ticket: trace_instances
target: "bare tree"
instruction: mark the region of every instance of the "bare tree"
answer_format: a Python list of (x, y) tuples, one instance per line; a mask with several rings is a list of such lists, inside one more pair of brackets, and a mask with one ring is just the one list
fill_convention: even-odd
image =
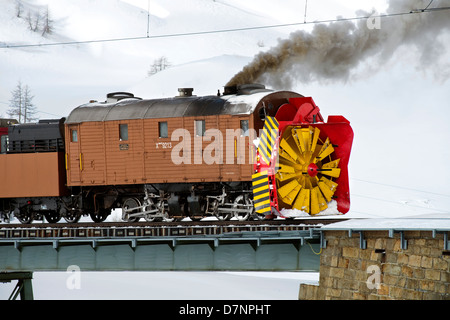
[(23, 91), (24, 97), (23, 96), (24, 104), (24, 123), (31, 122), (38, 120), (38, 117), (36, 115), (37, 111), (36, 107), (32, 101), (34, 97), (31, 93), (30, 89), (29, 89), (28, 85), (25, 85), (24, 92)]
[(20, 18), (22, 14), (23, 10), (23, 5), (21, 0), (16, 0), (16, 14), (17, 18)]
[(51, 34), (53, 31), (53, 21), (50, 17), (49, 9), (47, 5), (47, 7), (46, 10), (43, 16), (43, 25), (42, 36), (44, 36), (46, 34)]
[(41, 24), (42, 17), (39, 11), (37, 11), (33, 13), (30, 11), (28, 11), (25, 19), (28, 24), (29, 29), (32, 31), (36, 32), (38, 31)]
[(148, 72), (148, 76), (151, 76), (161, 71), (170, 67), (171, 65), (171, 64), (167, 58), (168, 57), (162, 56), (161, 57), (154, 60), (150, 70)]
[(13, 118), (18, 118), (19, 123), (23, 122), (22, 121), (22, 112), (23, 100), (22, 102), (23, 97), (22, 90), (23, 92), (21, 80), (19, 81), (15, 90), (12, 91), (12, 97), (10, 100), (9, 108), (7, 112), (8, 115)]
[(50, 11), (48, 6), (42, 10), (39, 8), (32, 8), (27, 10), (25, 15), (24, 8), (22, 0), (16, 0), (16, 17), (25, 20), (28, 25), (29, 30), (36, 32), (42, 32), (42, 37), (48, 34), (52, 34), (54, 31), (54, 21), (51, 17)]
[(35, 121), (39, 118), (36, 116), (37, 110), (35, 106), (32, 101), (34, 97), (29, 89), (28, 85), (23, 86), (20, 80), (15, 88), (12, 92), (12, 97), (10, 101), (10, 107), (7, 112), (9, 116), (14, 118), (18, 118), (19, 123), (25, 123)]

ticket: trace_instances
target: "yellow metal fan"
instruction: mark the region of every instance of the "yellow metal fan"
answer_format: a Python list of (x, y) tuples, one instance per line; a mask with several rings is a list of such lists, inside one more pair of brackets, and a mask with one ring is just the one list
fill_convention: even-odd
[(292, 126), (286, 128), (280, 141), (279, 156), (279, 168), (276, 175), (277, 184), (278, 198), (282, 202), (280, 206), (290, 209), (297, 209), (308, 213), (314, 215), (326, 209), (336, 190), (337, 184), (334, 180), (339, 177), (341, 169), (338, 167), (340, 159), (333, 159), (334, 146), (330, 143), (328, 136), (324, 142), (320, 137), (320, 129), (311, 126), (307, 127)]

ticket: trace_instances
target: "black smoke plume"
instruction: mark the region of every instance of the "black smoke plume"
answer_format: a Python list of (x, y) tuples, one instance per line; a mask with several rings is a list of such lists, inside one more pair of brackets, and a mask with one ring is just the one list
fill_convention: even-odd
[[(299, 31), (291, 33), (288, 39), (279, 41), (278, 45), (265, 52), (258, 53), (254, 59), (229, 81), (227, 85), (235, 85), (261, 82), (276, 88), (291, 88), (294, 82), (299, 81), (303, 82), (318, 81), (347, 81), (351, 75), (352, 70), (368, 59), (373, 57), (376, 65), (370, 67), (375, 70), (389, 60), (397, 49), (403, 45), (409, 45), (418, 49), (420, 57), (419, 66), (428, 66), (438, 59), (444, 50), (444, 46), (439, 40), (439, 35), (450, 29), (450, 10), (435, 10), (439, 8), (450, 6), (450, 0), (435, 0), (430, 4), (430, 0), (390, 0), (386, 16), (378, 18), (379, 13), (358, 11), (358, 16), (373, 17), (369, 19), (364, 18), (353, 21), (338, 21), (325, 24), (316, 24), (311, 32)], [(450, 75), (448, 63), (444, 68), (439, 68), (440, 76), (446, 78)], [(396, 15), (400, 13), (411, 13), (412, 14)]]

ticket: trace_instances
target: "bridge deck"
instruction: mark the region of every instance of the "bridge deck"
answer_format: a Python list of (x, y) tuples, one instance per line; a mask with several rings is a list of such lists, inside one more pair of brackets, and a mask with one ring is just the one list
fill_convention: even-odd
[(44, 271), (57, 270), (66, 271), (69, 266), (76, 265), (82, 270), (101, 271), (124, 270), (134, 271), (173, 270), (318, 270), (319, 266), (320, 234), (317, 229), (328, 221), (295, 221), (259, 222), (206, 223), (170, 224), (83, 224), (72, 225), (59, 223), (50, 226), (45, 224), (19, 225), (0, 225), (0, 270), (19, 270)]

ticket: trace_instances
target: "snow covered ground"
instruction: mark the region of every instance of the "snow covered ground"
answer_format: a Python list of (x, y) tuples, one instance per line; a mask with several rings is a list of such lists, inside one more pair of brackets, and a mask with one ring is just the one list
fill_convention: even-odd
[[(66, 116), (73, 108), (92, 99), (103, 100), (110, 91), (130, 91), (143, 98), (175, 96), (179, 87), (194, 87), (194, 95), (214, 94), (258, 52), (267, 50), (295, 30), (310, 30), (312, 25), (302, 25), (246, 31), (168, 37), (163, 35), (299, 22), (304, 22), (304, 1), (287, 0), (281, 5), (269, 0), (250, 0), (245, 2), (234, 0), (150, 0), (150, 38), (145, 39), (70, 45), (21, 48), (0, 48), (0, 115), (5, 116), (11, 93), (19, 80), (30, 87), (42, 118)], [(450, 107), (450, 65), (450, 33), (438, 37), (445, 45), (439, 58), (431, 59), (424, 65), (414, 48), (406, 45), (399, 48), (390, 60), (381, 65), (369, 59), (357, 67), (347, 81), (295, 83), (292, 90), (314, 98), (324, 116), (341, 113), (350, 121), (355, 135), (349, 166), (351, 205), (347, 218), (404, 218), (426, 214), (450, 215), (449, 167), (450, 151), (446, 144), (450, 139)], [(82, 273), (81, 290), (68, 290), (65, 284), (67, 273), (34, 273), (35, 297), (41, 299), (115, 298), (178, 299), (264, 299), (297, 299), (299, 281), (318, 281), (318, 274), (295, 273), (210, 273), (206, 272)], [(54, 33), (45, 37), (28, 30), (26, 20), (15, 18), (15, 1), (0, 0), (0, 45), (28, 44), (142, 37), (147, 35), (147, 0), (23, 0), (25, 10), (42, 10), (47, 4), (54, 21)], [(321, 0), (308, 3), (307, 21), (332, 19), (337, 16), (352, 17), (357, 9), (385, 11), (386, 1)], [(171, 64), (171, 68), (150, 77), (147, 73), (153, 61), (164, 55)], [(9, 285), (0, 285), (0, 298), (8, 295), (12, 289)]]
[[(43, 300), (53, 299), (90, 300), (104, 299), (123, 300), (139, 300), (144, 299), (151, 300), (293, 300), (298, 299), (299, 283), (318, 283), (319, 273), (301, 272), (276, 273), (272, 272), (82, 272), (79, 281), (79, 288), (72, 285), (67, 286), (67, 281), (71, 281), (71, 273), (59, 272), (36, 272), (33, 276), (34, 299)], [(12, 291), (13, 284), (1, 284), (0, 289), (0, 299), (6, 299)]]

